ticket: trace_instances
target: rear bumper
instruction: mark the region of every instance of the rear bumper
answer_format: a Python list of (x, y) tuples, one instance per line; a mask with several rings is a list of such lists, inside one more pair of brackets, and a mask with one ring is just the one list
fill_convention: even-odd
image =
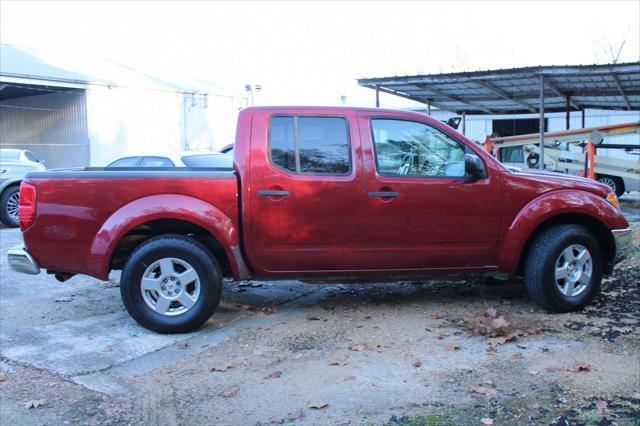
[(40, 274), (40, 267), (36, 261), (26, 250), (22, 244), (7, 251), (8, 263), (12, 270), (23, 273), (34, 275)]
[(614, 264), (616, 264), (627, 258), (631, 250), (632, 246), (632, 232), (630, 228), (625, 228), (621, 229), (617, 229), (611, 230), (615, 243), (615, 247), (616, 251), (614, 260)]

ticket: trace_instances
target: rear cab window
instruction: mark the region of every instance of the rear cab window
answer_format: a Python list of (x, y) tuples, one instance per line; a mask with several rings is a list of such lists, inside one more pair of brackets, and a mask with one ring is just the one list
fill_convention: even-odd
[(271, 118), (269, 130), (269, 160), (275, 166), (290, 173), (308, 175), (347, 175), (351, 173), (352, 165), (348, 123), (346, 117), (322, 116), (275, 116)]

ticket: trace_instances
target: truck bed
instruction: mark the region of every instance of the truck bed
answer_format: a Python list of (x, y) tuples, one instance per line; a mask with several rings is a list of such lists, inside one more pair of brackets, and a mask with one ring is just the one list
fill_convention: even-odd
[(50, 270), (84, 274), (106, 278), (109, 270), (109, 262), (104, 260), (116, 235), (154, 219), (156, 215), (166, 217), (181, 219), (181, 208), (187, 205), (200, 212), (201, 226), (205, 226), (208, 220), (226, 220), (230, 229), (236, 229), (238, 216), (236, 175), (232, 169), (186, 168), (90, 168), (53, 170), (29, 173), (24, 181), (37, 187), (36, 222), (24, 232), (25, 245), (35, 258), (47, 262), (39, 266)]

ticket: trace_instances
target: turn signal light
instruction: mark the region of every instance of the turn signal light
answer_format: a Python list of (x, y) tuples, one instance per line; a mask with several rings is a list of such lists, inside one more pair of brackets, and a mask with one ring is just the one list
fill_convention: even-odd
[(20, 184), (19, 201), (19, 222), (20, 228), (23, 232), (34, 223), (36, 214), (36, 188), (32, 185), (24, 182)]
[(618, 199), (615, 193), (609, 193), (606, 198), (608, 202), (619, 210), (620, 210), (620, 207)]

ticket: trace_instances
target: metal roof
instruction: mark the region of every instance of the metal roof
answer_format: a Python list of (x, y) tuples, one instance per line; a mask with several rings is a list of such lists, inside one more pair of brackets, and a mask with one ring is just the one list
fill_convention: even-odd
[[(112, 61), (107, 59), (93, 57), (86, 55), (72, 54), (59, 51), (41, 51), (25, 47), (21, 47), (5, 44), (0, 44), (0, 83), (17, 79), (24, 82), (14, 88), (28, 90), (32, 85), (39, 86), (52, 86), (72, 88), (81, 88), (91, 85), (170, 91), (189, 94), (197, 93), (224, 96), (238, 96), (245, 97), (245, 95), (222, 88), (201, 80), (191, 80), (182, 76), (179, 84)], [(14, 98), (20, 94), (16, 90), (15, 95), (6, 95)], [(31, 89), (31, 94), (38, 94)], [(11, 85), (4, 89), (12, 89)]]
[(540, 106), (540, 76), (544, 75), (544, 108), (547, 112), (566, 111), (568, 102), (572, 110), (591, 108), (598, 109), (640, 110), (640, 62), (616, 64), (563, 66), (543, 66), (468, 72), (372, 78), (362, 78), (357, 80), (359, 85), (431, 105), (440, 109), (469, 114), (496, 114), (529, 113), (538, 111)]

